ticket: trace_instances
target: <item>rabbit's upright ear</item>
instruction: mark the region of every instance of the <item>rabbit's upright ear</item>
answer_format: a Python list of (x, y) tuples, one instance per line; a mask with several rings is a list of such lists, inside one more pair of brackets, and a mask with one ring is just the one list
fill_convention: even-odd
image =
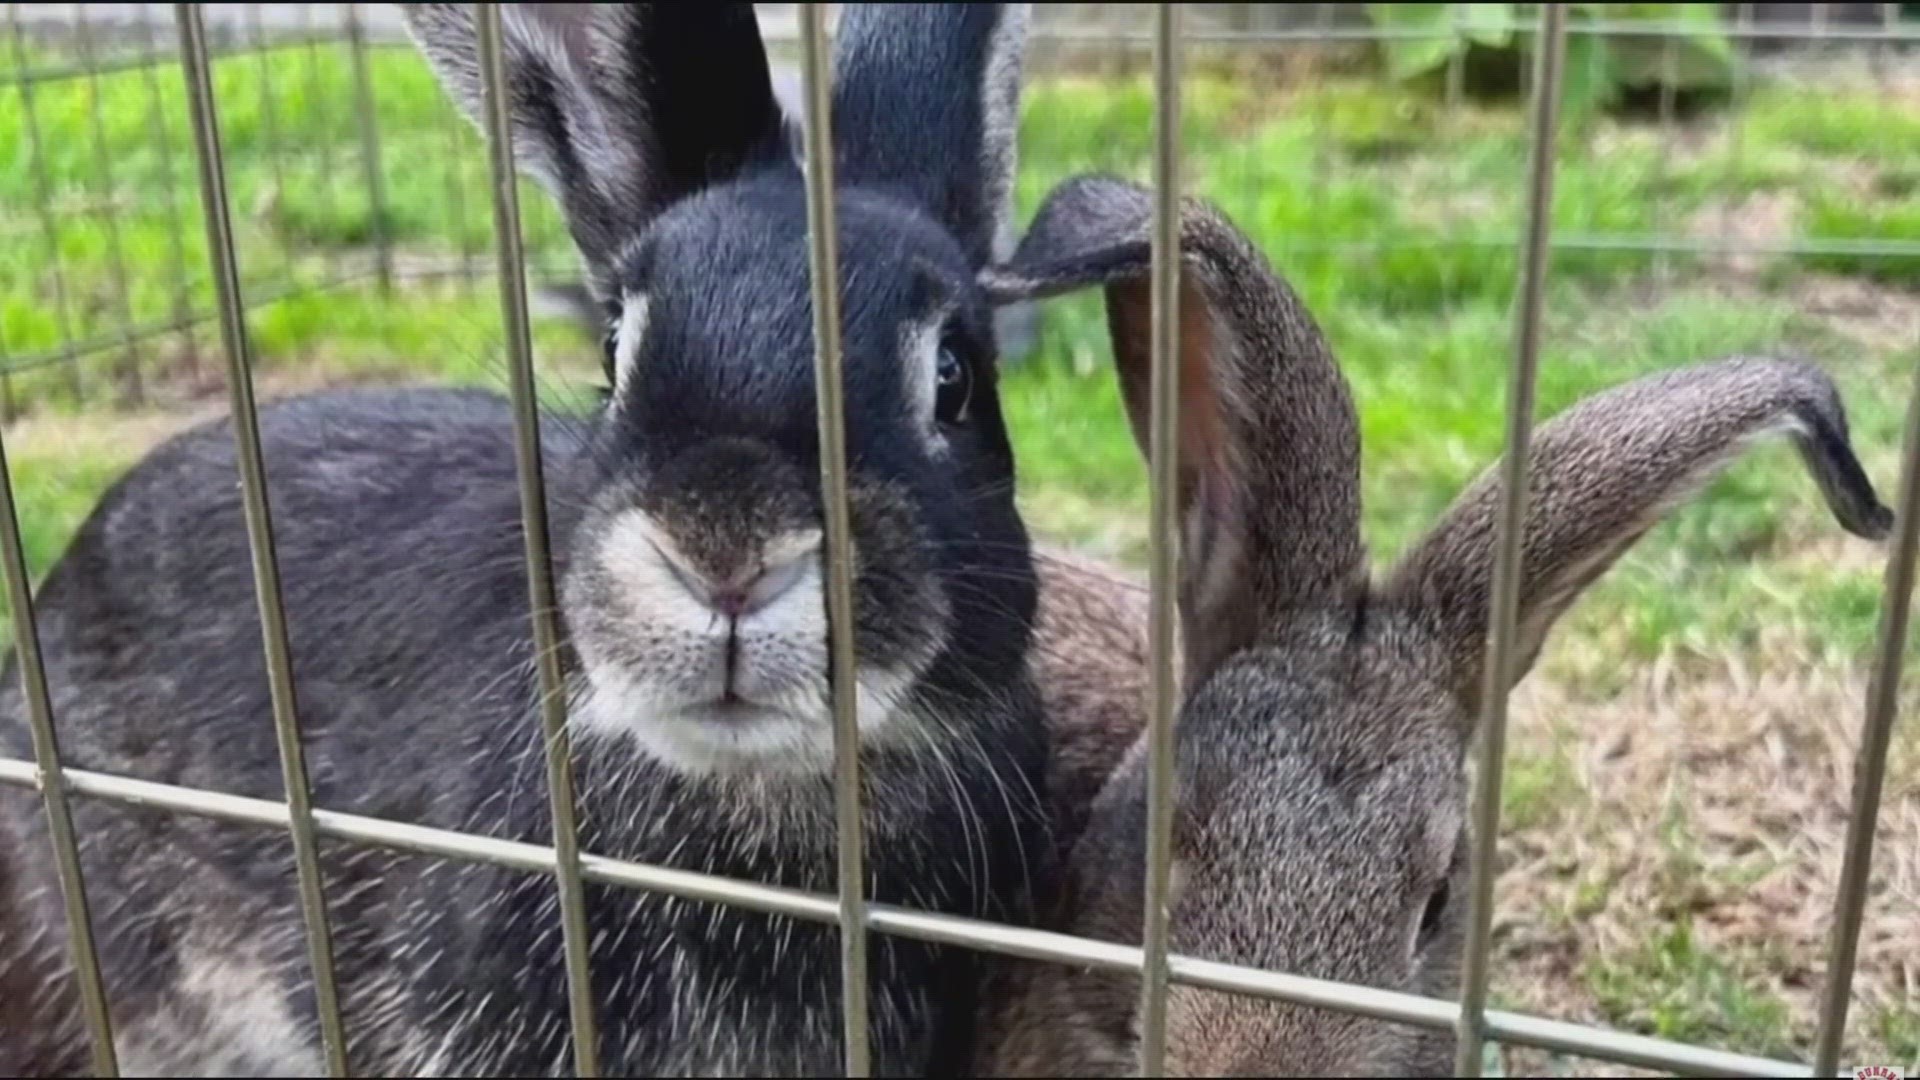
[(898, 189), (934, 215), (961, 241), (975, 268), (985, 265), (1010, 204), (1015, 169), (1019, 97), (1030, 4), (867, 4), (844, 5), (835, 34), (832, 123), (838, 173), (846, 181)]
[[(1878, 499), (1849, 442), (1846, 416), (1835, 386), (1824, 372), (1807, 362), (1736, 357), (1646, 377), (1589, 398), (1542, 427), (1531, 441), (1520, 591), (1511, 686), (1529, 670), (1554, 622), (1584, 590), (1669, 511), (1718, 474), (1754, 439), (1781, 432), (1791, 434), (1835, 517), (1850, 533), (1877, 540), (1889, 532), (1893, 515)], [(1452, 651), (1457, 693), (1470, 710), (1477, 710), (1482, 687), (1501, 481), (1497, 466), (1479, 479), (1395, 569), (1387, 593), (1433, 625)]]
[[(1313, 318), (1250, 242), (1209, 205), (1191, 199), (1182, 203), (1179, 385), (1181, 402), (1178, 506), (1182, 521), (1181, 598), (1190, 677), (1198, 677), (1227, 651), (1249, 643), (1292, 609), (1332, 602), (1364, 582), (1365, 561), (1359, 528), (1359, 428), (1348, 388)], [(987, 294), (1002, 304), (1104, 285), (1118, 381), (1140, 448), (1148, 452), (1150, 365), (1149, 291), (1151, 199), (1147, 190), (1114, 178), (1084, 177), (1067, 181), (1048, 197), (1011, 260), (980, 275)]]
[[(515, 160), (558, 200), (596, 287), (604, 293), (612, 263), (621, 248), (661, 209), (701, 187), (733, 178), (751, 165), (790, 164), (753, 5), (746, 3), (503, 4), (501, 41)], [(456, 103), (476, 125), (483, 124), (484, 95), (471, 4), (400, 4), (408, 31)]]

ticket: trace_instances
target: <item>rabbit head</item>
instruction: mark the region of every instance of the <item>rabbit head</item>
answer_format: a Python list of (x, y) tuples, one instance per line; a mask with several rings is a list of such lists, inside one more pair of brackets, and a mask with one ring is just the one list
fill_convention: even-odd
[[(1178, 954), (1411, 992), (1451, 995), (1466, 907), (1466, 756), (1477, 716), (1501, 484), (1497, 472), (1482, 477), (1378, 584), (1371, 580), (1360, 533), (1359, 436), (1349, 391), (1316, 324), (1255, 248), (1207, 204), (1186, 201), (1181, 226), (1179, 522), (1183, 701), (1177, 718), (1171, 948)], [(1557, 617), (1634, 542), (1756, 436), (1791, 433), (1839, 522), (1860, 537), (1884, 537), (1892, 522), (1851, 450), (1843, 407), (1828, 377), (1804, 362), (1737, 358), (1669, 371), (1592, 396), (1541, 427), (1533, 439), (1515, 659), (1506, 686), (1525, 675)], [(1168, 1071), (1174, 1075), (1448, 1074), (1453, 1037), (1340, 1014), (1177, 986), (1170, 989)], [(1080, 178), (1052, 193), (1013, 259), (982, 277), (997, 297), (1029, 299), (1096, 284), (1104, 287), (1119, 381), (1137, 435), (1147, 430), (1149, 194), (1119, 180)], [(1137, 978), (1044, 965), (1009, 1007), (1018, 1028), (996, 1070), (1128, 1070), (1135, 1050)], [(1071, 860), (1066, 912), (1072, 932), (1137, 943), (1143, 909), (1147, 758), (1136, 743), (1096, 799)]]
[[(801, 150), (777, 99), (750, 3), (507, 6), (502, 31), (512, 145), (518, 161), (558, 202), (606, 320), (609, 393), (591, 439), (599, 481), (568, 551), (562, 610), (592, 691), (577, 712), (581, 731), (631, 735), (656, 759), (690, 774), (773, 767), (814, 771), (831, 763), (808, 227)], [(965, 697), (1008, 684), (1023, 662), (1035, 591), (1025, 532), (1014, 507), (1012, 458), (998, 403), (992, 308), (976, 280), (1009, 204), (1026, 5), (849, 5), (837, 23), (831, 100), (845, 361), (859, 719), (869, 738), (909, 737), (928, 694)], [(475, 34), (466, 5), (404, 5), (411, 34), (470, 118), (482, 107)]]

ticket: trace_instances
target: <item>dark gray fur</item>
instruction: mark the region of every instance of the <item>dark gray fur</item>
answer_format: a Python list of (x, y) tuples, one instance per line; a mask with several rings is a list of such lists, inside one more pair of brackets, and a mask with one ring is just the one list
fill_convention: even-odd
[[(600, 555), (621, 521), (645, 510), (701, 574), (739, 569), (759, 545), (821, 521), (802, 177), (783, 142), (748, 4), (510, 7), (504, 20), (516, 152), (562, 205), (610, 317), (627, 297), (644, 297), (649, 314), (622, 394), (588, 417), (548, 416), (543, 434), (584, 847), (592, 852), (828, 892), (836, 881), (831, 774), (817, 768), (687, 771), (664, 766), (620, 732), (578, 727), (586, 706), (621, 704), (591, 682), (588, 650), (625, 675), (676, 662), (650, 614), (621, 599), (623, 569)], [(996, 399), (990, 308), (974, 281), (1012, 162), (1008, 118), (979, 111), (1016, 93), (1020, 44), (999, 5), (904, 11), (883, 4), (848, 13), (837, 68), (860, 86), (909, 61), (928, 116), (895, 115), (884, 133), (848, 120), (840, 208), (859, 669), (911, 664), (890, 736), (862, 744), (869, 896), (893, 903), (1018, 922), (1045, 867), (1044, 738), (1027, 660), (1036, 585)], [(549, 834), (509, 404), (479, 391), (411, 389), (321, 393), (261, 410), (301, 726), (317, 806), (543, 844)], [(58, 726), (70, 765), (264, 799), (282, 793), (230, 424), (220, 421), (164, 443), (109, 491), (41, 586), (39, 610)], [(286, 835), (84, 800), (75, 815), (123, 1063), (131, 1074), (310, 1075), (322, 1064)], [(551, 879), (328, 843), (321, 845), (352, 1064), (360, 1074), (563, 1075), (570, 1065), (566, 983)], [(608, 1074), (833, 1074), (842, 1071), (838, 933), (787, 919), (590, 886), (587, 899), (603, 1064)], [(67, 1074), (85, 1063), (46, 832), (34, 798), (0, 793), (8, 894), (0, 897), (0, 1062), (32, 1074)], [(973, 1033), (975, 963), (965, 951), (875, 937), (870, 967), (875, 1069), (886, 1076), (961, 1071)], [(908, 397), (902, 333), (942, 310), (976, 393), (964, 422), (942, 423), (937, 453)], [(456, 5), (406, 5), (410, 27), (458, 101), (471, 112), (478, 98), (468, 12)], [(24, 712), (11, 668), (0, 692), (0, 753), (27, 754)]]
[[(1174, 953), (1447, 998), (1456, 995), (1466, 901), (1466, 754), (1476, 722), (1501, 480), (1490, 470), (1378, 584), (1369, 579), (1359, 528), (1359, 435), (1347, 385), (1314, 321), (1258, 251), (1210, 206), (1189, 200), (1182, 219), (1182, 704), (1178, 718), (1171, 943)], [(1883, 539), (1892, 522), (1850, 447), (1844, 408), (1829, 377), (1807, 361), (1733, 357), (1645, 377), (1588, 398), (1541, 427), (1533, 438), (1516, 661), (1507, 685), (1525, 675), (1556, 618), (1639, 537), (1757, 436), (1791, 431), (1837, 520), (1858, 537)], [(1452, 1035), (1176, 986), (1170, 991), (1168, 1075), (1451, 1075)], [(1124, 398), (1138, 433), (1148, 420), (1147, 192), (1113, 179), (1070, 180), (1049, 198), (1014, 258), (983, 277), (992, 293), (1009, 300), (1104, 285)], [(1138, 980), (1060, 965), (1009, 962), (989, 1001), (980, 1068), (985, 1075), (1123, 1075), (1136, 1069)], [(1143, 912), (1146, 788), (1145, 743), (1134, 741), (1089, 807), (1051, 918), (1056, 929), (1113, 941), (1138, 942)], [(1054, 745), (1077, 747), (1076, 769), (1087, 773), (1117, 740), (1055, 730)], [(1146, 676), (1137, 662), (1108, 676), (1113, 700), (1141, 701)], [(1083, 706), (1078, 720), (1099, 729), (1123, 713)]]

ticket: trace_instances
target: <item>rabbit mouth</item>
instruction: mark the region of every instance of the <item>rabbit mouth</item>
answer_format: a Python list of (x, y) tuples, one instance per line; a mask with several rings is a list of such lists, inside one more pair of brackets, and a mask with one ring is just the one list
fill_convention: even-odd
[[(649, 758), (679, 773), (694, 775), (764, 772), (815, 774), (831, 770), (834, 762), (834, 728), (831, 704), (822, 679), (815, 684), (757, 700), (732, 690), (697, 698), (677, 697), (657, 684), (602, 667), (588, 672), (588, 690), (574, 715), (585, 734), (631, 741)], [(913, 672), (864, 670), (856, 681), (855, 715), (863, 744), (900, 729), (903, 704), (914, 677)]]
[[(643, 754), (678, 772), (697, 774), (755, 771), (814, 773), (831, 770), (834, 760), (827, 622), (818, 529), (797, 527), (733, 546), (731, 564), (717, 568), (691, 556), (647, 513), (626, 510), (599, 527), (567, 584), (566, 613), (588, 691), (575, 726), (584, 733), (630, 739)], [(941, 637), (924, 618), (910, 627), (866, 636), (853, 680), (862, 741), (896, 729), (893, 719), (936, 653)]]

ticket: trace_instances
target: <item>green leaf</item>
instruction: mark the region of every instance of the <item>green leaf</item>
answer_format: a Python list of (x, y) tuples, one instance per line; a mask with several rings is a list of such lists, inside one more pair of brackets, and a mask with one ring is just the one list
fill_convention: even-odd
[(1369, 4), (1368, 9), (1374, 23), (1383, 28), (1418, 32), (1418, 36), (1387, 39), (1382, 44), (1390, 75), (1397, 80), (1411, 79), (1444, 65), (1460, 47), (1459, 41), (1447, 33), (1452, 8), (1461, 5), (1441, 4)]
[(1460, 31), (1473, 43), (1491, 48), (1506, 48), (1512, 44), (1517, 4), (1458, 4), (1448, 6), (1457, 9), (1456, 17)]
[(1596, 35), (1569, 35), (1566, 41), (1565, 64), (1561, 109), (1569, 118), (1578, 119), (1613, 104), (1617, 88), (1611, 64), (1610, 51), (1604, 39)]
[(1366, 5), (1370, 20), (1379, 27), (1407, 30), (1441, 30), (1449, 24), (1452, 8), (1472, 6), (1440, 3), (1376, 3)]

